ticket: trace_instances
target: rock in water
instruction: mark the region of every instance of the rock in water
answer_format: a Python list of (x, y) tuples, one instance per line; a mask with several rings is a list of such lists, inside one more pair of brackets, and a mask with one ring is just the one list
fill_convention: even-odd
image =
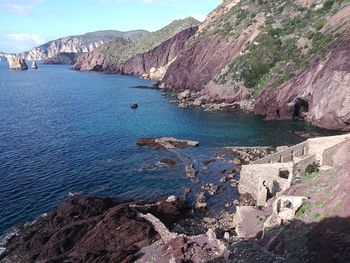
[(38, 69), (37, 63), (34, 61), (33, 60), (31, 67), (33, 69)]
[(140, 146), (152, 148), (157, 149), (170, 149), (181, 148), (192, 147), (196, 147), (199, 145), (199, 141), (181, 140), (175, 138), (167, 137), (162, 137), (160, 138), (142, 138), (137, 140), (136, 144)]
[(138, 108), (138, 104), (136, 103), (134, 103), (130, 105), (130, 108), (133, 109), (137, 109)]
[(25, 60), (17, 56), (8, 56), (7, 58), (9, 65), (9, 69), (18, 70), (27, 70), (28, 68), (27, 64), (26, 64)]

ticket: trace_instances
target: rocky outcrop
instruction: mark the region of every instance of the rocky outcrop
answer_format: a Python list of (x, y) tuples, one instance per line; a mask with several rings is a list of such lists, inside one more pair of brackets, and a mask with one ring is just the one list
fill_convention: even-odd
[(160, 79), (172, 61), (176, 57), (178, 52), (182, 49), (189, 38), (196, 32), (199, 22), (192, 17), (180, 20), (176, 20), (160, 30), (153, 32), (143, 38), (138, 39), (134, 41), (130, 40), (128, 41), (117, 39), (106, 44), (79, 59), (73, 69), (88, 71), (104, 71), (110, 73), (132, 74), (141, 76), (145, 74), (145, 77)]
[(44, 64), (59, 64), (74, 65), (75, 63), (81, 55), (80, 53), (68, 53), (62, 52), (64, 53), (59, 53), (56, 55), (45, 60), (44, 59)]
[(175, 36), (164, 42), (161, 45), (150, 51), (145, 53), (139, 54), (125, 62), (115, 69), (115, 70), (107, 68), (107, 71), (114, 71), (123, 74), (129, 74), (142, 76), (145, 78), (156, 80), (161, 80), (166, 72), (168, 68), (185, 46), (187, 42), (197, 31), (197, 27), (192, 27), (181, 32), (175, 35)]
[(158, 240), (161, 236), (150, 222), (138, 215), (149, 213), (161, 220), (168, 227), (181, 217), (182, 205), (177, 199), (169, 201), (162, 201), (147, 204), (137, 203), (120, 203), (109, 198), (76, 197), (63, 203), (55, 210), (31, 224), (24, 226), (15, 237), (9, 240), (4, 254), (0, 255), (1, 262), (36, 262), (133, 262), (137, 259), (136, 255), (140, 249)]
[(174, 138), (164, 137), (160, 137), (162, 138), (142, 138), (138, 140), (137, 140), (136, 144), (140, 146), (152, 148), (157, 149), (170, 149), (181, 148), (192, 147), (196, 147), (199, 145), (199, 141), (181, 140)]
[(110, 30), (106, 31), (98, 31), (82, 35), (66, 37), (51, 41), (43, 45), (34, 48), (23, 54), (22, 53), (22, 57), (28, 60), (44, 60), (52, 57), (60, 53), (84, 53), (93, 51), (96, 48), (116, 38), (132, 39), (136, 39), (144, 36), (150, 33), (144, 30), (138, 30), (125, 32)]
[(10, 55), (3, 52), (0, 51), (0, 61), (6, 61), (7, 60), (7, 56)]
[(300, 72), (293, 78), (278, 88), (269, 87), (261, 91), (257, 99), (255, 107), (255, 113), (263, 115), (268, 119), (291, 119), (297, 117), (305, 119), (315, 125), (323, 128), (350, 131), (350, 88), (350, 43), (347, 41), (341, 41), (337, 40), (337, 47), (334, 49), (329, 49), (324, 56), (314, 59), (306, 70)]
[(7, 56), (7, 59), (9, 64), (9, 68), (13, 70), (27, 70), (28, 68), (26, 61), (18, 56)]

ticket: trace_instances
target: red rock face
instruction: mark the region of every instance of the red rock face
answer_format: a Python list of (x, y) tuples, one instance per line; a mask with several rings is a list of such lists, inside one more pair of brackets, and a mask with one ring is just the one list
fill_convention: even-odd
[(95, 50), (78, 59), (78, 60), (74, 65), (73, 69), (77, 70), (88, 71), (101, 71), (106, 60), (106, 56), (101, 52), (97, 50)]
[(106, 262), (134, 262), (136, 253), (143, 247), (151, 244), (160, 238), (151, 223), (138, 216), (138, 213), (151, 213), (157, 216), (166, 224), (172, 224), (182, 216), (183, 206), (179, 201), (170, 202), (162, 201), (145, 205), (134, 203), (119, 204), (114, 200), (107, 198), (77, 197), (64, 203), (45, 217), (39, 219), (33, 224), (22, 229), (18, 236), (13, 237), (9, 242), (5, 254), (0, 256), (0, 262)]
[(183, 31), (166, 41), (161, 44), (161, 45), (150, 51), (145, 53), (136, 55), (135, 57), (127, 61), (118, 67), (115, 71), (124, 74), (128, 74), (139, 75), (148, 74), (153, 67), (158, 68), (166, 65), (177, 57), (179, 53), (185, 46), (187, 42), (197, 31), (199, 27), (194, 27)]
[(290, 119), (296, 117), (302, 117), (315, 125), (323, 128), (348, 131), (350, 127), (350, 43), (346, 40), (335, 49), (328, 50), (323, 57), (314, 59), (309, 67), (281, 86), (277, 88), (268, 87), (262, 90), (258, 95), (255, 107), (255, 113), (263, 115), (268, 119)]
[[(205, 90), (206, 94), (214, 96), (220, 96), (220, 92), (214, 92), (211, 95), (212, 84), (206, 87), (222, 69), (226, 67), (243, 49), (246, 43), (254, 39), (259, 32), (259, 28), (264, 22), (264, 18), (259, 17), (255, 23), (245, 29), (240, 37), (232, 39), (228, 39), (225, 37), (218, 34), (211, 34), (201, 37), (197, 37), (195, 41), (191, 43), (182, 51), (174, 62), (170, 66), (162, 81), (162, 84), (171, 89), (178, 90), (184, 90), (188, 89), (194, 91), (200, 91)], [(238, 95), (236, 90), (230, 95), (225, 93), (225, 99), (232, 98)]]
[(96, 50), (84, 56), (74, 65), (74, 69), (86, 71), (102, 71), (110, 73), (116, 73), (134, 75), (139, 75), (148, 74), (151, 68), (158, 68), (166, 65), (177, 57), (178, 53), (183, 49), (187, 42), (197, 31), (199, 27), (192, 27), (177, 34), (154, 49), (145, 53), (139, 54), (121, 64), (114, 64), (110, 63), (104, 54), (100, 51)]
[(216, 35), (218, 36), (211, 36), (202, 41), (198, 41), (187, 47), (170, 66), (162, 82), (167, 87), (177, 90), (183, 90), (187, 89), (195, 91), (201, 91), (204, 87), (222, 68), (226, 66), (231, 59), (239, 52), (240, 48), (236, 46), (237, 42), (227, 43), (223, 37)]

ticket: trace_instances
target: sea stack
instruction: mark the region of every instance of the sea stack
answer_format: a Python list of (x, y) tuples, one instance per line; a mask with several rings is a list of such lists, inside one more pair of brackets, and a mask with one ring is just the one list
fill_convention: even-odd
[(33, 60), (31, 67), (33, 69), (38, 69), (37, 63), (34, 61)]
[(7, 58), (9, 65), (9, 69), (18, 70), (27, 70), (28, 68), (28, 67), (24, 59), (18, 56), (8, 56)]

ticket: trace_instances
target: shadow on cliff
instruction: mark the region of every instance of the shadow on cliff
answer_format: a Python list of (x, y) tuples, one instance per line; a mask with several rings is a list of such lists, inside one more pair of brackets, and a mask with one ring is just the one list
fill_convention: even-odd
[(317, 223), (305, 224), (303, 221), (295, 220), (289, 224), (279, 227), (267, 230), (258, 234), (258, 243), (269, 252), (279, 255), (287, 262), (328, 262), (350, 262), (350, 218), (332, 217), (324, 219)]

